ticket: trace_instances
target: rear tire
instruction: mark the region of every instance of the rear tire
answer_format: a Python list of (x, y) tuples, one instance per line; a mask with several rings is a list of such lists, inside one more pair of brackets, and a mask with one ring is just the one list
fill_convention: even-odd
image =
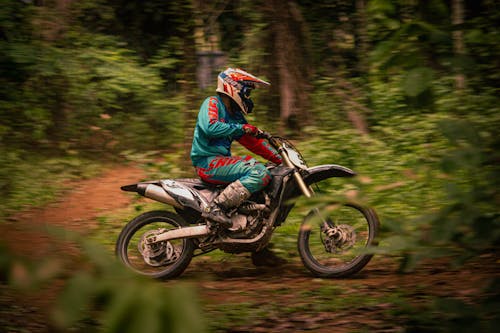
[(331, 243), (325, 245), (325, 240), (330, 240), (327, 236), (321, 229), (322, 222), (314, 223), (310, 220), (320, 220), (314, 217), (316, 212), (311, 211), (304, 220), (300, 229), (298, 239), (298, 249), (303, 263), (315, 276), (325, 278), (337, 278), (350, 276), (360, 271), (371, 259), (373, 254), (364, 253), (366, 247), (378, 245), (375, 239), (378, 231), (379, 223), (378, 218), (374, 210), (360, 206), (356, 204), (343, 204), (337, 209), (331, 212), (327, 219), (331, 222), (330, 225), (335, 225), (340, 226), (349, 240), (338, 246), (332, 246)]
[[(144, 259), (144, 255), (140, 252), (141, 244), (143, 244), (142, 238), (146, 233), (150, 233), (160, 229), (172, 229), (186, 227), (189, 225), (178, 215), (167, 211), (151, 211), (138, 216), (128, 223), (121, 232), (116, 243), (116, 256), (128, 267), (139, 274), (155, 278), (167, 279), (176, 277), (183, 273), (189, 264), (192, 258), (195, 246), (191, 239), (184, 239), (174, 240), (158, 243), (158, 255), (155, 257), (148, 257), (149, 263)], [(159, 258), (165, 262), (158, 262)], [(164, 259), (169, 256), (169, 260)]]

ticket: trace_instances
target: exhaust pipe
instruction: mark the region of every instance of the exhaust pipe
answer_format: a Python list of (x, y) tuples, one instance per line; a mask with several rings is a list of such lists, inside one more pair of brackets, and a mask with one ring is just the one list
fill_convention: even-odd
[(147, 242), (150, 244), (165, 241), (182, 238), (193, 238), (207, 235), (211, 232), (207, 225), (198, 225), (200, 226), (186, 227), (170, 230), (156, 236), (147, 238)]
[(160, 186), (155, 184), (157, 182), (147, 182), (145, 183), (141, 183), (123, 186), (120, 188), (124, 191), (136, 192), (143, 196), (151, 199), (157, 201), (179, 208), (183, 207), (171, 196)]
[[(175, 207), (182, 208), (182, 206), (160, 186), (152, 184), (145, 184), (144, 194), (143, 195), (148, 198), (164, 203), (168, 204)], [(141, 184), (138, 187), (139, 190)], [(138, 193), (142, 194), (142, 193), (138, 191)]]
[[(181, 205), (160, 186), (156, 180), (151, 182), (146, 182), (122, 186), (121, 189), (124, 191), (136, 192), (145, 197), (179, 208), (183, 208), (183, 206)], [(207, 225), (197, 225), (199, 226), (186, 227), (170, 230), (156, 236), (147, 238), (147, 242), (150, 244), (158, 242), (182, 238), (193, 238), (207, 235), (212, 232)]]

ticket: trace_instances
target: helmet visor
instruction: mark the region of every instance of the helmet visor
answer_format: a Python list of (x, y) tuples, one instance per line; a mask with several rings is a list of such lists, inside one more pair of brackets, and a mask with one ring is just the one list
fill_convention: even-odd
[(242, 98), (246, 98), (246, 99), (250, 98), (251, 92), (254, 89), (251, 87), (246, 85), (240, 90), (241, 96)]

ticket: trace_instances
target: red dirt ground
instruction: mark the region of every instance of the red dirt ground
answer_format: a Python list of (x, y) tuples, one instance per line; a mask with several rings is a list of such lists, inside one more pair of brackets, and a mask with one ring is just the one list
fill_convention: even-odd
[[(248, 256), (237, 255), (226, 261), (211, 261), (196, 257), (179, 280), (188, 281), (199, 290), (200, 297), (204, 302), (214, 305), (246, 303), (261, 308), (272, 308), (274, 312), (262, 320), (256, 319), (252, 325), (235, 323), (225, 332), (280, 332), (284, 331), (339, 332), (367, 331), (374, 332), (400, 332), (405, 330), (399, 323), (386, 322), (386, 313), (395, 309), (395, 305), (387, 301), (364, 307), (349, 308), (333, 312), (308, 310), (308, 302), (318, 302), (317, 298), (308, 297), (307, 293), (328, 286), (342, 290), (342, 297), (350, 296), (364, 298), (387, 299), (392, 293), (406, 291), (412, 298), (415, 306), (433, 296), (453, 297), (474, 303), (486, 285), (495, 277), (499, 277), (499, 258), (491, 253), (470, 262), (459, 269), (451, 269), (443, 262), (434, 262), (421, 265), (412, 274), (399, 274), (397, 262), (394, 258), (377, 257), (360, 273), (350, 279), (330, 280), (315, 279), (304, 269), (299, 260), (292, 260), (281, 268), (257, 268), (252, 266)], [(6, 240), (8, 247), (15, 253), (40, 258), (62, 251), (77, 254), (78, 250), (69, 242), (56, 242), (44, 232), (44, 226), (56, 225), (84, 234), (97, 225), (97, 217), (103, 212), (131, 205), (131, 197), (118, 190), (121, 185), (135, 182), (145, 176), (140, 169), (130, 166), (113, 168), (99, 177), (72, 184), (72, 190), (65, 193), (58, 201), (43, 208), (30, 210), (20, 213), (9, 222), (0, 224), (0, 240)], [(61, 282), (44, 289), (19, 294), (0, 282), (0, 332), (51, 332), (47, 314), (61, 285)], [(290, 308), (293, 304), (304, 310), (292, 315), (279, 309)], [(324, 295), (324, 302), (328, 302), (329, 295)], [(63, 259), (61, 265), (68, 264)]]

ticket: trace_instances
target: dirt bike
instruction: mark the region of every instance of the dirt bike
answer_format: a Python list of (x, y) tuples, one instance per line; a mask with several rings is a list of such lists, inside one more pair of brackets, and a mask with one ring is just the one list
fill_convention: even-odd
[[(243, 204), (228, 213), (232, 221), (232, 226), (226, 229), (202, 217), (202, 213), (224, 187), (206, 183), (198, 179), (166, 179), (142, 182), (120, 187), (125, 191), (136, 192), (145, 197), (173, 206), (176, 213), (162, 210), (146, 212), (136, 217), (126, 225), (119, 235), (116, 246), (116, 254), (124, 264), (138, 273), (155, 278), (173, 278), (183, 273), (190, 263), (193, 257), (217, 249), (230, 253), (260, 251), (267, 246), (276, 227), (282, 224), (295, 204), (293, 199), (301, 195), (310, 198), (321, 190), (318, 185), (324, 181), (338, 177), (353, 177), (356, 173), (345, 167), (333, 164), (308, 167), (300, 152), (286, 139), (260, 131), (259, 137), (264, 138), (281, 154), (283, 165), (267, 165), (273, 179), (264, 190), (254, 194)], [(303, 263), (316, 277), (345, 277), (359, 272), (370, 260), (373, 255), (364, 250), (369, 246), (375, 246), (379, 222), (374, 210), (355, 203), (340, 200), (328, 214), (314, 207), (304, 219), (298, 233), (298, 250)]]

